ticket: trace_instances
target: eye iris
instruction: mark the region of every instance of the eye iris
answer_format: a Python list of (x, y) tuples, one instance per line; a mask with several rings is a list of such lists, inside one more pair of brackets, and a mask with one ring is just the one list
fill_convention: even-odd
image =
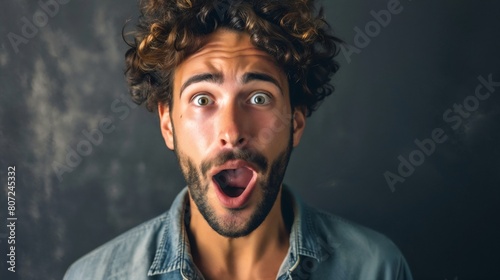
[(201, 105), (207, 105), (208, 103), (208, 99), (205, 97), (202, 97), (198, 98), (198, 104)]
[(265, 103), (265, 98), (263, 96), (259, 95), (258, 95), (254, 97), (254, 102), (258, 104), (262, 104)]

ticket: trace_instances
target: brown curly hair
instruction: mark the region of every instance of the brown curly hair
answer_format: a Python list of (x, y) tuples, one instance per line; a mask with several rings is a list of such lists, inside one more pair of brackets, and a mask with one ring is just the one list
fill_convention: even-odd
[(141, 13), (137, 29), (134, 33), (134, 42), (129, 44), (130, 48), (126, 53), (126, 69), (125, 73), (133, 100), (138, 104), (146, 103), (146, 108), (152, 112), (157, 107), (159, 102), (171, 106), (173, 73), (176, 67), (186, 58), (201, 48), (207, 35), (222, 27), (245, 32), (249, 34), (254, 45), (270, 54), (284, 70), (288, 78), (292, 108), (299, 107), (305, 108), (308, 117), (317, 108), (322, 100), (333, 92), (334, 88), (329, 82), (339, 67), (334, 57), (338, 54), (340, 39), (329, 33), (329, 26), (323, 16), (323, 8), (316, 15), (313, 0), (239, 0), (235, 1), (221, 0), (140, 0)]

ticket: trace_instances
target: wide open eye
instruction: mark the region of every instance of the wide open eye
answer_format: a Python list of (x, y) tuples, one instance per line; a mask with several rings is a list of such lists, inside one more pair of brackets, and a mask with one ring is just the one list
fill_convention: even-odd
[(197, 95), (192, 98), (192, 102), (197, 106), (205, 106), (213, 104), (214, 102), (209, 95), (205, 94), (201, 94)]
[(251, 104), (258, 105), (266, 105), (270, 103), (271, 102), (271, 98), (268, 94), (260, 92), (257, 93), (251, 96), (249, 101)]

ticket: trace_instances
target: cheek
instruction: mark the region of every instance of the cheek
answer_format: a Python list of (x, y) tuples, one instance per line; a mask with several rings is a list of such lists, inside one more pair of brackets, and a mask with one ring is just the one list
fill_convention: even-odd
[(200, 152), (206, 151), (209, 144), (214, 142), (213, 136), (214, 134), (214, 125), (212, 120), (207, 118), (182, 116), (184, 117), (178, 119), (175, 129), (177, 140), (179, 140), (177, 144), (186, 154), (191, 155), (198, 155), (203, 154)]
[(278, 154), (284, 149), (288, 146), (290, 134), (290, 123), (283, 119), (277, 118), (273, 115), (271, 116), (267, 116), (257, 122), (261, 124), (257, 129), (254, 138), (257, 145), (260, 149), (267, 150), (273, 155)]

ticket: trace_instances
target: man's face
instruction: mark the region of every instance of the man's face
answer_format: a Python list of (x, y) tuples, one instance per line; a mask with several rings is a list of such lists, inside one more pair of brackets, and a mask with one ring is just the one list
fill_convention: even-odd
[(159, 110), (162, 132), (167, 146), (175, 151), (188, 186), (190, 197), (209, 225), (218, 233), (227, 237), (236, 237), (248, 235), (263, 222), (272, 208), (281, 190), (281, 184), (292, 148), (298, 144), (305, 125), (305, 118), (302, 110), (291, 110), (287, 78), (283, 70), (276, 65), (272, 57), (251, 45), (249, 34), (221, 29), (211, 34), (205, 46), (199, 51), (189, 57), (175, 69), (173, 85), (173, 105), (170, 112), (168, 106), (159, 105)]

